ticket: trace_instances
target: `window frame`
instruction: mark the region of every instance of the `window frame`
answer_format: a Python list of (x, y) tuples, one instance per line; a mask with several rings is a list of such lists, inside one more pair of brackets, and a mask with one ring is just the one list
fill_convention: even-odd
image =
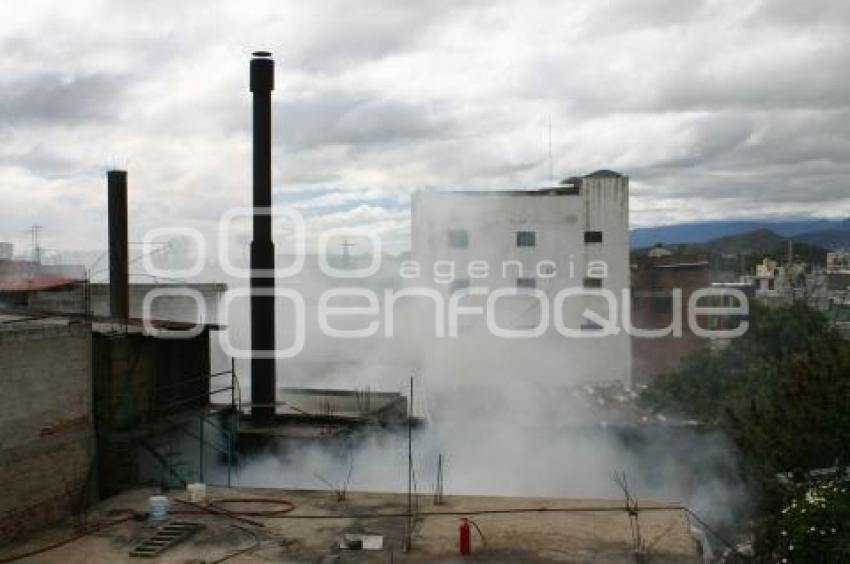
[(584, 243), (589, 244), (600, 244), (604, 242), (603, 233), (601, 230), (585, 230), (584, 233)]
[(584, 277), (582, 283), (582, 288), (595, 289), (599, 289), (603, 287), (604, 278), (596, 277)]
[[(456, 249), (468, 249), (470, 242), (470, 235), (467, 229), (457, 228), (459, 229), (447, 229), (447, 244), (449, 248)], [(455, 244), (461, 242), (462, 240), (462, 244)], [(455, 238), (459, 236), (459, 239)]]
[[(536, 238), (537, 232), (533, 230), (521, 230), (515, 232), (515, 246), (518, 248), (536, 248)], [(524, 238), (526, 237), (530, 237), (530, 241)]]
[(455, 278), (450, 282), (449, 289), (450, 295), (470, 288), (470, 280), (467, 278)]
[(518, 289), (537, 289), (537, 278), (533, 277), (518, 277), (515, 281), (515, 287)]

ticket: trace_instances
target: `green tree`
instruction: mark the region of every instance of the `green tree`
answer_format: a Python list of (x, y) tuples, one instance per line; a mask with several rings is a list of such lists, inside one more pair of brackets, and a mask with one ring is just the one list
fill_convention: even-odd
[(720, 422), (733, 399), (758, 393), (766, 388), (765, 375), (770, 373), (770, 367), (787, 363), (800, 356), (808, 356), (814, 347), (827, 345), (836, 349), (847, 347), (821, 314), (800, 302), (787, 307), (772, 308), (753, 303), (750, 311), (748, 331), (721, 351), (702, 350), (686, 357), (677, 371), (660, 376), (642, 395), (642, 402), (649, 407), (715, 424)]
[(780, 472), (790, 472), (801, 480), (809, 469), (836, 465), (842, 467), (850, 463), (850, 352), (847, 345), (840, 341), (824, 340), (812, 342), (808, 351), (781, 362), (760, 362), (751, 367), (745, 378), (751, 385), (735, 389), (723, 400), (726, 417), (721, 421), (736, 443), (757, 462), (766, 480)]
[(833, 481), (822, 483), (799, 489), (778, 513), (769, 537), (771, 543), (762, 552), (770, 555), (768, 559), (774, 562), (830, 564), (850, 562), (850, 487), (845, 483)]
[[(780, 308), (753, 307), (749, 331), (723, 351), (701, 351), (685, 359), (678, 371), (663, 376), (643, 394), (642, 401), (655, 408), (696, 418), (724, 431), (739, 448), (743, 470), (757, 484), (762, 516), (756, 531), (758, 552), (764, 562), (844, 562), (850, 545), (850, 502), (845, 494), (850, 485), (822, 491), (811, 475), (811, 470), (830, 467), (845, 468), (850, 462), (850, 348), (821, 314), (801, 304)], [(828, 502), (809, 503), (813, 494), (817, 500), (829, 498)]]

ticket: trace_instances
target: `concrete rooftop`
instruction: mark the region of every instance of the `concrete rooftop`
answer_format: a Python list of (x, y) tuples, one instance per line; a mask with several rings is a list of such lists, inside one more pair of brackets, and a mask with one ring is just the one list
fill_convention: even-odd
[[(229, 516), (208, 514), (172, 501), (171, 509), (194, 512), (171, 515), (171, 519), (202, 524), (203, 528), (188, 539), (153, 558), (130, 558), (128, 552), (156, 529), (147, 519), (128, 520), (89, 534), (53, 550), (19, 561), (49, 564), (111, 564), (123, 562), (144, 562), (194, 564), (219, 562), (238, 563), (277, 562), (349, 563), (428, 562), (557, 562), (634, 563), (629, 520), (620, 501), (530, 499), (447, 495), (444, 504), (435, 507), (430, 496), (419, 496), (419, 515), (410, 553), (403, 550), (407, 496), (403, 494), (351, 492), (345, 502), (338, 502), (331, 492), (244, 488), (208, 488), (207, 500), (238, 497), (286, 499), (296, 507), (281, 517), (247, 517), (263, 526), (241, 522)], [(695, 542), (689, 533), (688, 517), (682, 510), (646, 502), (639, 516), (640, 530), (650, 551), (646, 562), (696, 564), (700, 562)], [(111, 498), (97, 505), (88, 515), (88, 526), (127, 515), (126, 510), (145, 512), (151, 489), (138, 489)], [(73, 537), (78, 531), (69, 523), (0, 549), (0, 561)], [(473, 554), (463, 558), (458, 553), (458, 518), (467, 514), (480, 528), (486, 538), (486, 548), (473, 528)], [(344, 533), (383, 535), (383, 550), (341, 550), (338, 543)], [(254, 506), (235, 504), (225, 507), (234, 512), (257, 510)], [(176, 490), (168, 496), (186, 499), (186, 492)]]

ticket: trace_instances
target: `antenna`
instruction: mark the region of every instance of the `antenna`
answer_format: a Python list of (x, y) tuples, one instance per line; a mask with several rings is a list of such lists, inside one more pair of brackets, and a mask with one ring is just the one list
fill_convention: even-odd
[(43, 226), (35, 224), (30, 227), (31, 237), (32, 253), (34, 262), (40, 263), (41, 259), (41, 250), (39, 246), (39, 237), (42, 230)]
[(549, 179), (550, 183), (554, 183), (553, 170), (552, 147), (552, 136), (551, 119), (551, 115), (548, 116), (548, 146), (549, 168)]

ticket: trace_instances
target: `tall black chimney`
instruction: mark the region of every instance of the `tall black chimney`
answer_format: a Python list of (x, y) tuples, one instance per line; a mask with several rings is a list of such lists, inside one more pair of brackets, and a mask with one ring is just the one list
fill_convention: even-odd
[[(271, 92), (274, 87), (274, 63), (269, 52), (254, 52), (250, 64), (250, 89), (253, 95), (253, 239), (250, 246), (251, 288), (251, 346), (252, 350), (251, 369), (251, 392), (252, 400), (251, 415), (255, 424), (267, 424), (274, 420), (276, 393), (275, 359), (271, 356), (275, 348), (275, 299), (271, 294), (275, 285), (274, 270), (275, 264), (271, 210)], [(264, 355), (269, 358), (257, 358)]]
[(108, 192), (109, 270), (109, 311), (111, 317), (126, 320), (129, 316), (129, 284), (128, 261), (128, 231), (127, 208), (127, 172), (122, 170), (111, 170), (107, 172)]

